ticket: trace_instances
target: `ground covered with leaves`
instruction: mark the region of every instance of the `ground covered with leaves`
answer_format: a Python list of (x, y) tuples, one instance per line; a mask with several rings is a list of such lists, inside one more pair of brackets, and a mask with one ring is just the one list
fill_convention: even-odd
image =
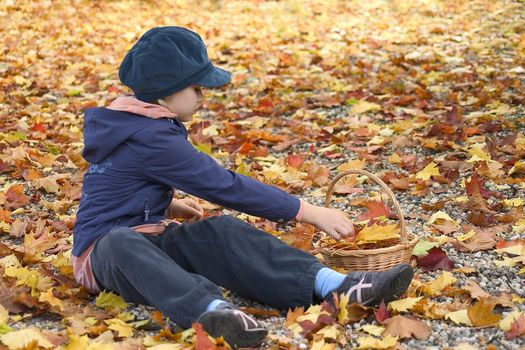
[[(125, 53), (144, 31), (157, 25), (180, 25), (201, 33), (214, 63), (233, 72), (232, 84), (220, 90), (207, 92), (207, 105), (188, 126), (192, 143), (228, 168), (282, 188), (314, 204), (324, 205), (327, 187), (337, 174), (348, 169), (366, 169), (381, 177), (394, 192), (401, 205), (409, 231), (421, 238), (412, 255), (416, 277), (403, 299), (372, 309), (349, 304), (343, 297), (335, 308), (326, 304), (288, 311), (275, 310), (224, 290), (225, 296), (257, 316), (271, 332), (263, 347), (267, 349), (464, 349), (516, 349), (525, 345), (525, 212), (525, 3), (508, 0), (441, 1), (437, 0), (299, 1), (27, 1), (5, 0), (0, 3), (0, 230), (0, 347), (7, 349), (190, 349), (228, 348), (220, 339), (209, 339), (198, 325), (183, 332), (170, 332), (162, 315), (149, 306), (128, 305), (111, 293), (92, 295), (74, 281), (69, 261), (73, 225), (86, 164), (81, 158), (83, 110), (105, 105), (128, 90), (118, 82), (117, 68)], [(351, 175), (338, 182), (330, 205), (344, 210), (376, 238), (367, 241), (366, 247), (380, 246), (386, 240), (399, 238), (399, 232), (384, 228), (399, 217), (377, 186), (368, 183), (365, 177)], [(238, 216), (296, 246), (320, 256), (320, 246), (330, 243), (309, 225), (273, 223), (202, 202), (207, 216), (225, 213)], [(344, 249), (357, 249), (349, 243)]]

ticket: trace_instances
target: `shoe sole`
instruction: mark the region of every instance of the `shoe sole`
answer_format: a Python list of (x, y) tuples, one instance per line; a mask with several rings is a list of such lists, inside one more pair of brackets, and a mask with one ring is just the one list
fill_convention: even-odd
[(234, 348), (255, 347), (261, 344), (268, 334), (268, 330), (262, 330), (258, 329), (253, 331), (247, 331), (243, 329), (239, 323), (238, 319), (235, 315), (228, 313), (219, 313), (211, 312), (201, 316), (198, 321), (208, 333), (210, 335), (216, 338), (222, 336), (228, 344)]
[(377, 289), (384, 292), (378, 294), (379, 298), (375, 298), (363, 304), (363, 305), (368, 306), (379, 305), (382, 299), (386, 303), (398, 299), (408, 288), (413, 278), (413, 270), (411, 266), (407, 264), (400, 264), (386, 271), (387, 275), (382, 285)]

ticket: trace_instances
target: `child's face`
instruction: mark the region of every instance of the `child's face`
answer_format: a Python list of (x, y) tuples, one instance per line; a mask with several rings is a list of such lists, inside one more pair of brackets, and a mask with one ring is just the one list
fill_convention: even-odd
[(193, 86), (188, 87), (183, 90), (177, 92), (164, 98), (164, 103), (160, 103), (170, 110), (170, 111), (176, 114), (178, 119), (183, 122), (191, 121), (193, 115), (201, 106), (203, 99), (203, 95), (200, 86)]

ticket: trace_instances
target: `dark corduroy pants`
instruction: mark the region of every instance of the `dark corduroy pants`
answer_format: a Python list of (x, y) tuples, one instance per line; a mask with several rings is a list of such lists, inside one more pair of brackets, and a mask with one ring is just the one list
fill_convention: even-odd
[(117, 228), (97, 240), (90, 257), (93, 273), (100, 287), (120, 294), (126, 301), (151, 305), (182, 327), (190, 327), (213, 299), (223, 299), (219, 285), (248, 298), (282, 309), (313, 304), (315, 276), (324, 266), (312, 255), (289, 246), (277, 238), (239, 219), (225, 215), (205, 219), (192, 223), (175, 224), (168, 226), (164, 232), (158, 235), (141, 234), (126, 227)]

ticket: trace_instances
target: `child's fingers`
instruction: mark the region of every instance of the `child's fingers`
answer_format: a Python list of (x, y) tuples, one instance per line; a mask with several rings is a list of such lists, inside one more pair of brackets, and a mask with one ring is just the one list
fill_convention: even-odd
[(199, 210), (191, 207), (188, 207), (189, 211), (191, 212), (193, 216), (200, 217), (202, 216), (202, 211)]
[(335, 239), (338, 240), (342, 239), (341, 238), (340, 236), (335, 230), (331, 229), (333, 230), (329, 230), (327, 233)]

